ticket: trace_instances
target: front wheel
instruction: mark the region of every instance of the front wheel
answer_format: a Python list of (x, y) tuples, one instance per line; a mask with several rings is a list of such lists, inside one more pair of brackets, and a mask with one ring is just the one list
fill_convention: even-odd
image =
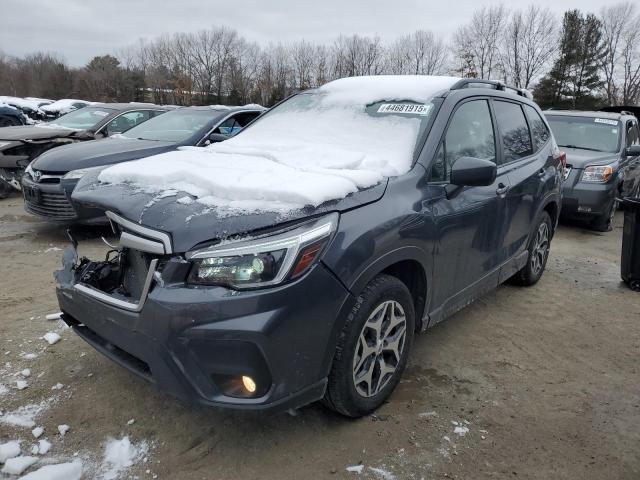
[(613, 229), (614, 220), (618, 202), (615, 198), (611, 203), (611, 204), (605, 212), (601, 215), (595, 218), (595, 219), (592, 223), (592, 228), (597, 231), (602, 232), (607, 232)]
[(349, 314), (339, 338), (325, 396), (323, 402), (330, 408), (348, 417), (359, 417), (369, 414), (380, 406), (390, 395), (398, 383), (406, 365), (413, 338), (415, 326), (415, 314), (411, 295), (405, 284), (396, 278), (388, 275), (379, 275), (370, 282), (358, 297), (355, 305)]
[(526, 265), (510, 279), (512, 283), (523, 286), (532, 286), (538, 282), (545, 270), (549, 252), (551, 239), (553, 230), (551, 218), (547, 212), (543, 210), (538, 218), (534, 232), (529, 242), (528, 249), (528, 257)]

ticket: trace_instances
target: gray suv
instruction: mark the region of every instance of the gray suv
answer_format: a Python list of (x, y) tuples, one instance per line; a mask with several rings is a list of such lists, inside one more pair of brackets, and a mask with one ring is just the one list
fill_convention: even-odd
[[(167, 194), (156, 197), (133, 184), (102, 182), (100, 173), (84, 177), (74, 191), (73, 200), (104, 209), (120, 241), (103, 259), (78, 258), (75, 246), (66, 251), (62, 269), (57, 272), (57, 294), (64, 321), (95, 348), (119, 364), (182, 399), (206, 405), (251, 410), (285, 410), (320, 400), (345, 416), (358, 417), (372, 412), (387, 399), (400, 380), (415, 334), (428, 329), (507, 280), (525, 286), (536, 284), (543, 274), (560, 209), (563, 166), (558, 149), (541, 111), (524, 93), (495, 82), (426, 76), (397, 80), (425, 86), (419, 101), (385, 76), (338, 82), (341, 99), (361, 98), (363, 90), (383, 91), (375, 101), (349, 104), (350, 112), (322, 119), (332, 112), (315, 107), (323, 89), (302, 92), (279, 104), (219, 148), (232, 149), (234, 141), (262, 132), (271, 121), (281, 126), (274, 131), (282, 153), (294, 138), (277, 120), (286, 114), (329, 127), (326, 132), (353, 131), (350, 122), (356, 116), (411, 118), (412, 134), (408, 151), (412, 151), (406, 170), (348, 195), (286, 212), (225, 212), (219, 207), (203, 209), (195, 193), (188, 202)], [(192, 150), (173, 157), (172, 165), (199, 153)], [(379, 147), (394, 139), (370, 138)], [(255, 148), (242, 154), (260, 155)]]
[(640, 132), (636, 117), (626, 111), (621, 113), (553, 110), (544, 112), (557, 142), (567, 155), (563, 193), (562, 217), (588, 221), (594, 229), (600, 231), (610, 231), (619, 199), (640, 193), (638, 164), (640, 159)]

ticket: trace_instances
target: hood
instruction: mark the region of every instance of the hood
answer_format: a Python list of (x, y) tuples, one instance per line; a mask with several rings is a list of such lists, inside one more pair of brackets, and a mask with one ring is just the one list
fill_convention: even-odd
[(42, 140), (54, 138), (61, 138), (75, 136), (86, 132), (87, 131), (52, 127), (40, 127), (33, 125), (21, 126), (5, 127), (0, 130), (0, 140)]
[(187, 194), (179, 192), (172, 196), (166, 196), (144, 192), (124, 184), (101, 184), (97, 182), (98, 172), (92, 172), (81, 179), (71, 196), (73, 200), (83, 206), (111, 211), (127, 219), (144, 226), (170, 234), (174, 251), (180, 253), (189, 251), (205, 243), (284, 225), (310, 217), (334, 211), (344, 211), (379, 200), (384, 193), (388, 179), (374, 186), (349, 195), (344, 199), (328, 202), (317, 207), (310, 207), (292, 211), (284, 215), (280, 213), (270, 212), (231, 215), (227, 212), (221, 215), (215, 208), (208, 207), (196, 201), (188, 204), (176, 201), (184, 197), (191, 197)]
[(563, 147), (559, 148), (567, 154), (567, 164), (573, 166), (571, 168), (582, 169), (589, 165), (603, 165), (617, 161), (619, 157), (618, 153), (601, 152)]
[(39, 170), (54, 172), (68, 172), (72, 170), (113, 164), (142, 158), (175, 149), (176, 145), (169, 142), (130, 139), (109, 138), (76, 143), (49, 150), (38, 157), (32, 164), (32, 168)]

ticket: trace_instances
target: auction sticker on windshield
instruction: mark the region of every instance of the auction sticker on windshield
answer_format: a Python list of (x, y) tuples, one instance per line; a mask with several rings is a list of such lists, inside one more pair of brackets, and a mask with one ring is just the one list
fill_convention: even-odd
[(377, 113), (409, 114), (416, 115), (428, 115), (432, 105), (418, 104), (408, 103), (396, 104), (386, 103), (379, 106)]
[(610, 125), (614, 125), (614, 126), (618, 124), (618, 122), (617, 120), (605, 119), (599, 118), (595, 118), (595, 123), (600, 123)]

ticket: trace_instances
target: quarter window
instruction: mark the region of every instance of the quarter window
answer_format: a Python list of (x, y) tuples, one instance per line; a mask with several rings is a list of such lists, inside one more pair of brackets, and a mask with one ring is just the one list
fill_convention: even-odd
[(637, 145), (640, 144), (640, 139), (638, 133), (638, 128), (635, 122), (627, 122), (627, 131), (626, 146), (629, 147), (633, 145)]
[(494, 105), (496, 116), (496, 120), (501, 133), (504, 154), (503, 163), (508, 163), (533, 154), (532, 142), (529, 129), (522, 110), (519, 104), (509, 102), (495, 101)]
[(490, 110), (486, 100), (475, 100), (465, 103), (456, 110), (450, 123), (443, 142), (439, 148), (431, 169), (430, 180), (435, 181), (448, 181), (451, 167), (460, 157), (471, 157), (487, 159), (495, 162), (496, 157), (495, 140)]
[(539, 151), (544, 144), (548, 141), (550, 134), (546, 124), (537, 111), (532, 107), (528, 105), (523, 105), (530, 127), (534, 143), (535, 151)]

